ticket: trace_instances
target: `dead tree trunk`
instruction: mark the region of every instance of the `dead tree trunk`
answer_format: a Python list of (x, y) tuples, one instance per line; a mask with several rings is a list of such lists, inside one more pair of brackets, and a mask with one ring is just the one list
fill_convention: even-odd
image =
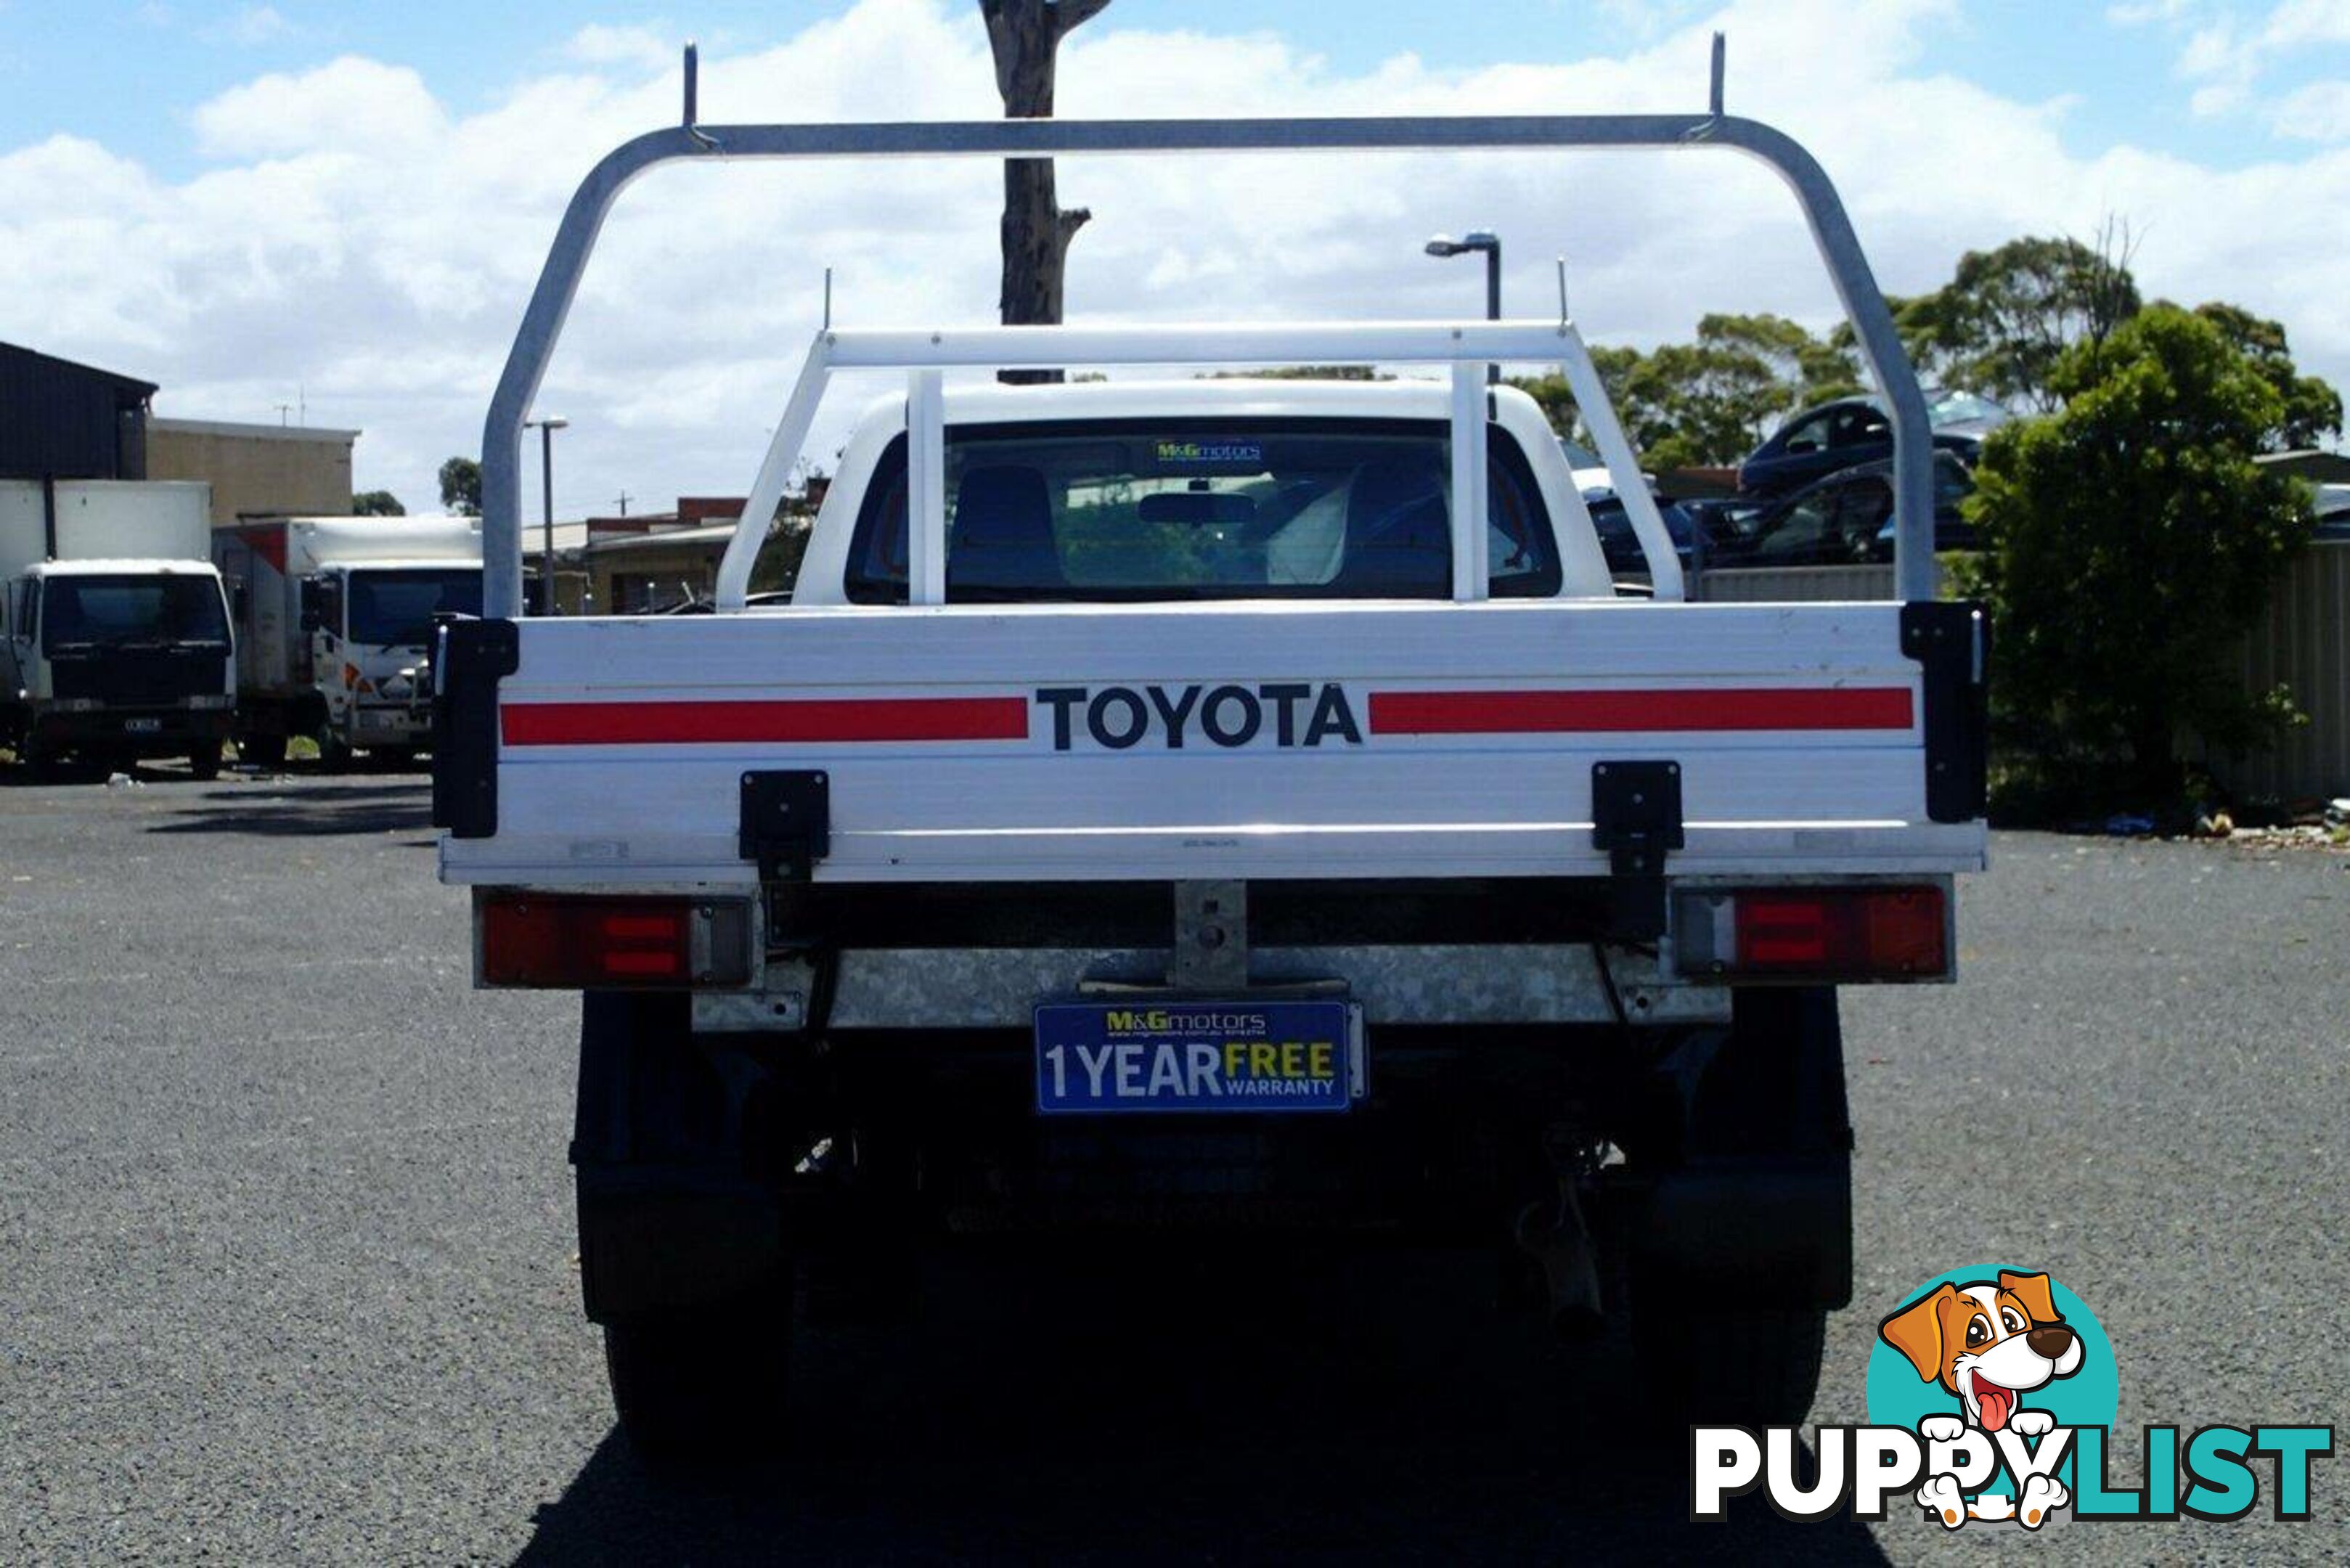
[[(999, 318), (1006, 325), (1060, 323), (1064, 314), (1066, 259), (1069, 242), (1091, 215), (1087, 209), (1063, 210), (1057, 203), (1054, 164), (1050, 159), (1013, 159), (1004, 164), (1005, 202), (1001, 224), (1002, 274)], [(981, 0), (1001, 97), (1008, 118), (1048, 118), (1053, 114), (1057, 48), (1062, 38), (1105, 8), (1110, 0)], [(1059, 371), (1005, 371), (1005, 381), (1058, 381)]]

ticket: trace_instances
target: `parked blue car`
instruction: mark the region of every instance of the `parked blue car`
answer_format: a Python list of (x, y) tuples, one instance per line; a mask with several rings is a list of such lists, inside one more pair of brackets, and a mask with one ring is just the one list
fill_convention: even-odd
[[(1781, 496), (1841, 470), (1891, 456), (1890, 425), (1882, 403), (1872, 394), (1833, 400), (1794, 415), (1750, 455), (1738, 470), (1741, 493), (1757, 496)], [(1926, 393), (1935, 443), (1971, 468), (1984, 436), (2012, 417), (2005, 409), (1990, 400), (1964, 391), (1936, 390)]]
[[(1708, 562), (1713, 566), (1740, 567), (1842, 565), (1890, 562), (1896, 555), (1890, 458), (1840, 470), (1709, 534)], [(1975, 532), (1961, 515), (1960, 504), (1973, 487), (1971, 471), (1950, 452), (1935, 453), (1935, 550), (1969, 550), (1977, 545)]]
[[(1646, 553), (1639, 542), (1621, 500), (1611, 493), (1586, 498), (1610, 572), (1617, 576), (1645, 574), (1649, 570)], [(1696, 568), (1696, 520), (1680, 504), (1660, 499), (1658, 503), (1659, 516), (1672, 540), (1678, 558), (1685, 574)]]

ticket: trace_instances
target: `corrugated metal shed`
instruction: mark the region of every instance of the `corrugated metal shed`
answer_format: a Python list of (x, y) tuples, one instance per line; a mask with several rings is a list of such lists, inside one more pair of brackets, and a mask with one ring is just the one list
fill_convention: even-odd
[(2272, 749), (2240, 761), (2214, 760), (2214, 772), (2241, 794), (2293, 802), (2350, 794), (2350, 539), (2314, 541), (2276, 584), (2268, 613), (2248, 638), (2244, 670), (2247, 691), (2259, 696), (2282, 683), (2310, 722), (2282, 737)]
[(0, 342), (0, 479), (64, 478), (141, 479), (145, 478), (145, 422), (156, 385)]

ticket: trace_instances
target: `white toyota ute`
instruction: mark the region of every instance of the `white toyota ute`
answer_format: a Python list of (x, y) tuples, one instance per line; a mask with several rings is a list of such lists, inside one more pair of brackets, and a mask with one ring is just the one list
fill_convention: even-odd
[[(600, 171), (569, 220), (490, 421), (487, 614), (441, 627), (433, 779), (443, 878), (472, 888), (478, 983), (584, 992), (575, 1163), (587, 1312), (603, 1329), (622, 1425), (647, 1452), (732, 1444), (779, 1429), (797, 1282), (811, 1270), (859, 1282), (828, 1299), (886, 1304), (924, 1247), (1042, 1238), (1164, 1250), (1299, 1237), (1493, 1254), (1564, 1334), (1625, 1319), (1667, 1418), (1791, 1422), (1812, 1398), (1826, 1314), (1850, 1293), (1849, 1147), (1836, 987), (1952, 979), (1955, 876), (1983, 866), (1985, 623), (1977, 607), (1943, 602), (1691, 604), (1648, 491), (1571, 321), (821, 330), (775, 435), (708, 617), (520, 618), (510, 446), (611, 181)], [(836, 372), (899, 371), (905, 386), (856, 423), (785, 607), (745, 606), (755, 556)], [(1575, 475), (1534, 402), (1485, 379), (1489, 360), (1561, 365), (1653, 564), (1653, 597), (1617, 594)], [(1872, 284), (1839, 271), (1902, 426), (1916, 395)], [(1196, 378), (1194, 368), (1372, 362), (1400, 378), (1372, 383)], [(899, 128), (883, 142), (1030, 147), (986, 128)], [(984, 373), (1035, 366), (1113, 371), (1107, 381), (999, 388)], [(711, 131), (721, 150), (806, 148), (795, 127)], [(1285, 145), (1297, 122), (1245, 122), (1243, 134)], [(1184, 127), (1120, 129), (1146, 145), (1183, 143)], [(722, 155), (650, 137), (648, 158)]]

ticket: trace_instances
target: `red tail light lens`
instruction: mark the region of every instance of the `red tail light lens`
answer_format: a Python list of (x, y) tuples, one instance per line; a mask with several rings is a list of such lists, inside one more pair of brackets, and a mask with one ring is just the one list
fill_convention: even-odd
[(747, 904), (682, 898), (634, 898), (491, 892), (479, 904), (479, 977), (484, 986), (565, 989), (730, 987), (746, 983), (750, 976), (750, 925)]
[(1682, 972), (1731, 979), (1884, 981), (1945, 979), (1952, 972), (1946, 889), (1939, 885), (1887, 887), (1772, 888), (1713, 891), (1685, 896), (1679, 927)]

